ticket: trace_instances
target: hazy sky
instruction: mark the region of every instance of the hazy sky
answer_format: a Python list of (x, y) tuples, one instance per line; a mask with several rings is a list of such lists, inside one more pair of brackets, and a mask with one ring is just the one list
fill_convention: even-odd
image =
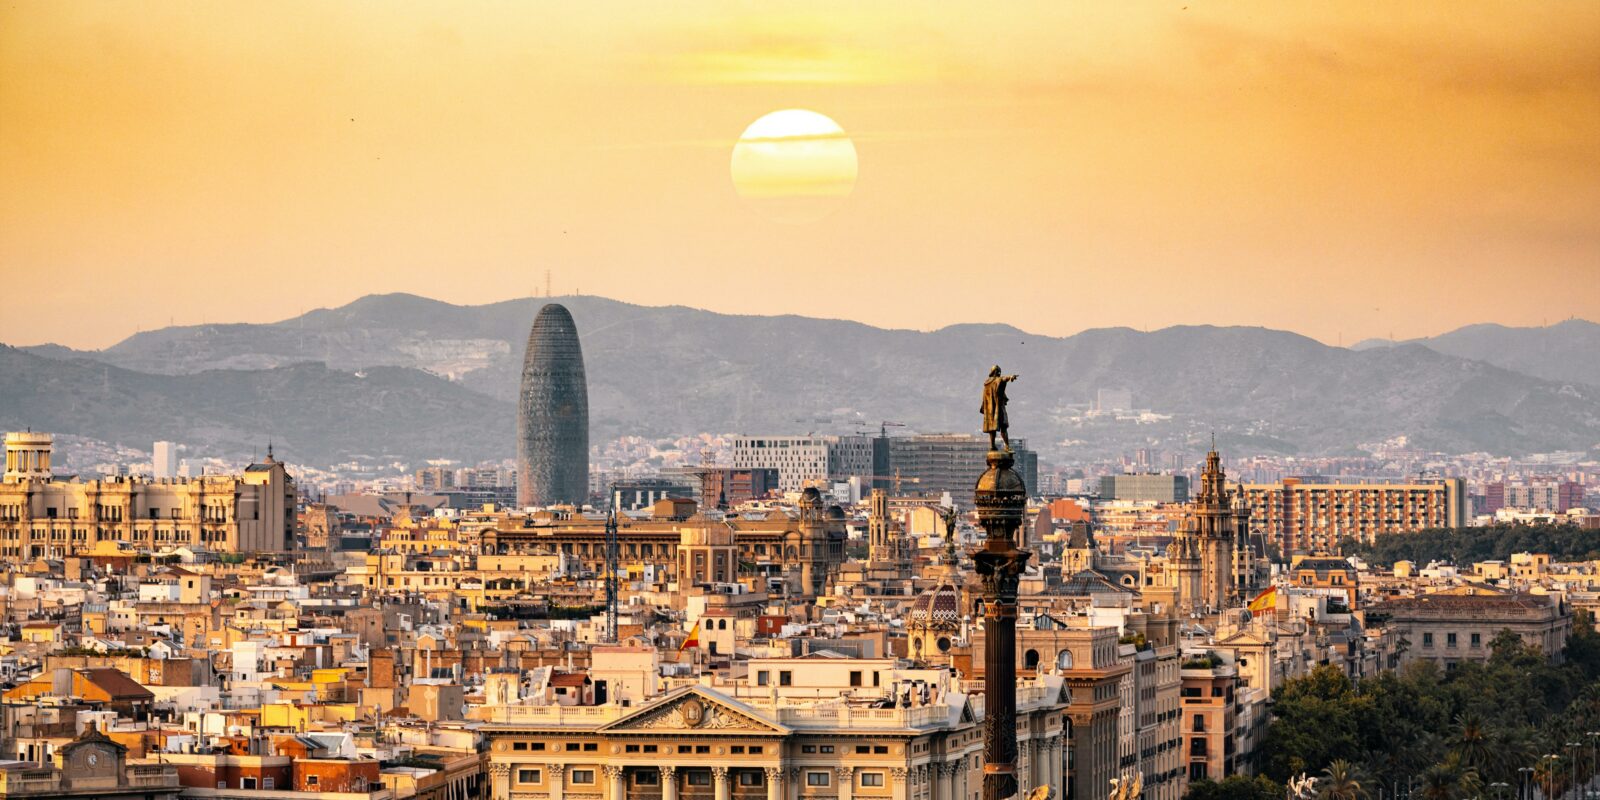
[[(535, 294), (551, 269), (557, 294), (578, 290), (646, 304), (678, 303), (737, 313), (797, 313), (919, 329), (990, 319), (1053, 335), (1107, 325), (1252, 324), (1297, 330), (1327, 341), (1434, 334), (1476, 320), (1535, 325), (1573, 315), (1600, 318), (1600, 3), (1167, 2), (859, 3), (531, 2), (439, 3), (48, 2), (6, 2), (0, 15), (0, 342), (105, 346), (140, 328), (207, 321), (271, 321), (375, 292), (407, 291), (467, 304)], [(860, 165), (853, 193), (825, 220), (797, 226), (770, 221), (736, 193), (728, 172), (733, 141), (759, 116), (791, 107), (829, 115), (852, 137)]]

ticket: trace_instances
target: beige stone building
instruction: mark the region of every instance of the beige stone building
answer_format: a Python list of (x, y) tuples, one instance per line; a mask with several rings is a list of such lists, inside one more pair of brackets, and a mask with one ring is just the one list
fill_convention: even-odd
[(297, 489), (283, 465), (269, 455), (264, 462), (250, 465), (242, 475), (154, 481), (116, 477), (93, 480), (64, 480), (52, 475), (50, 463), (52, 438), (48, 433), (16, 432), (5, 434), (6, 470), (0, 482), (0, 556), (23, 559), (54, 558), (105, 552), (108, 546), (146, 552), (175, 548), (219, 552), (282, 552), (293, 548)]
[(1432, 660), (1446, 669), (1465, 661), (1487, 661), (1492, 652), (1489, 645), (1501, 631), (1510, 630), (1527, 644), (1555, 660), (1560, 660), (1573, 625), (1571, 607), (1560, 596), (1505, 592), (1478, 586), (1463, 587), (1412, 597), (1395, 599), (1372, 606), (1368, 613), (1386, 617), (1386, 625), (1407, 643), (1400, 655), (1402, 663), (1421, 659)]
[[(768, 696), (738, 699), (703, 684), (683, 687), (638, 706), (553, 706), (507, 705), (485, 710), (492, 798), (500, 800), (936, 800), (973, 800), (980, 791), (983, 762), (982, 705), (955, 691), (908, 706), (879, 707), (840, 700), (837, 687), (829, 691), (830, 702), (780, 700), (776, 678)], [(1018, 688), (1019, 775), (1022, 793), (1042, 784), (1054, 787), (1059, 797), (1066, 784), (1066, 722), (1062, 686), (1057, 680)]]

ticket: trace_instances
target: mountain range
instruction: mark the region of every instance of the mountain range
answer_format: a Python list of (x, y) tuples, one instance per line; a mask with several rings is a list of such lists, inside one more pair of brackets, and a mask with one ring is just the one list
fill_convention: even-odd
[[(1537, 377), (1559, 382), (1574, 381), (1600, 386), (1600, 325), (1583, 319), (1570, 319), (1545, 327), (1516, 328), (1495, 324), (1470, 325), (1435, 337), (1406, 340), (1400, 343), (1421, 345), (1445, 354), (1482, 361)], [(1354, 345), (1354, 349), (1370, 349), (1398, 344), (1387, 339), (1368, 339)]]
[[(1211, 430), (1232, 452), (1345, 453), (1362, 444), (1405, 436), (1417, 447), (1448, 452), (1522, 453), (1595, 448), (1600, 439), (1600, 350), (1587, 343), (1600, 326), (1574, 321), (1536, 330), (1475, 326), (1431, 340), (1338, 348), (1292, 333), (1261, 328), (1189, 326), (1142, 332), (1126, 328), (1095, 329), (1062, 338), (1029, 334), (1007, 324), (956, 325), (930, 332), (882, 329), (854, 322), (791, 316), (728, 315), (682, 307), (644, 307), (592, 296), (558, 298), (578, 322), (589, 380), (592, 440), (712, 432), (777, 433), (873, 430), (885, 419), (922, 431), (976, 430), (981, 379), (992, 363), (1023, 376), (1011, 389), (1013, 431), (1051, 458), (1093, 458), (1137, 447), (1197, 446)], [(80, 351), (54, 345), (0, 349), (0, 423), (132, 443), (171, 439), (212, 451), (256, 451), (270, 437), (284, 459), (321, 466), (361, 455), (414, 462), (429, 458), (494, 459), (512, 456), (514, 402), (527, 330), (544, 298), (463, 307), (408, 294), (371, 296), (276, 323), (181, 326), (140, 333), (102, 351)], [(1151, 415), (1118, 421), (1083, 414), (1100, 390), (1122, 390)]]

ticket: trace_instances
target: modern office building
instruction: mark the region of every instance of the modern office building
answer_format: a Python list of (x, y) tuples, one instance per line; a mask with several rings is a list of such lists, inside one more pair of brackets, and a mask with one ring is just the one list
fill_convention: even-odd
[(153, 447), (152, 476), (157, 480), (170, 479), (178, 477), (178, 469), (177, 446), (171, 441), (156, 441)]
[(1351, 479), (1287, 478), (1277, 484), (1245, 484), (1241, 486), (1251, 513), (1250, 528), (1278, 546), (1283, 554), (1336, 552), (1338, 543), (1347, 538), (1369, 541), (1381, 534), (1414, 532), (1428, 529), (1464, 526), (1469, 518), (1465, 487), (1462, 479), (1435, 479), (1410, 481)]
[(887, 481), (890, 440), (882, 436), (792, 435), (788, 436), (735, 436), (732, 441), (732, 466), (736, 469), (777, 469), (780, 490), (788, 492), (832, 481), (844, 481), (854, 477), (864, 478), (870, 487)]
[(1137, 502), (1176, 503), (1189, 502), (1189, 482), (1187, 476), (1162, 474), (1124, 474), (1103, 476), (1100, 480), (1099, 498), (1103, 500), (1121, 500)]
[[(948, 492), (958, 504), (970, 505), (975, 477), (985, 472), (989, 441), (983, 434), (920, 434), (889, 439), (889, 460), (890, 474), (904, 481), (902, 493), (936, 497)], [(1027, 448), (1025, 439), (1013, 439), (1015, 454), (1015, 468), (1027, 486), (1036, 486), (1038, 467), (1037, 454)]]
[(589, 435), (586, 378), (581, 348), (574, 320), (564, 305), (551, 303), (542, 307), (529, 333), (520, 387), (518, 417), (518, 503), (524, 507), (563, 504), (582, 505), (588, 498)]
[(209, 475), (191, 479), (147, 480), (117, 476), (88, 481), (58, 478), (49, 471), (53, 438), (45, 433), (13, 432), (5, 436), (6, 471), (0, 485), (0, 555), (9, 558), (57, 558), (102, 551), (115, 542), (145, 552), (179, 547), (216, 552), (285, 552), (294, 546), (296, 489), (283, 464), (269, 454), (264, 462), (250, 465), (241, 476)]

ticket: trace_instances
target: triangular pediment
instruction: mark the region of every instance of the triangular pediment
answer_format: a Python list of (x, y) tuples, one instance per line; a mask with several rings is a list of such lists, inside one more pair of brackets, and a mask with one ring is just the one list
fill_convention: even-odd
[(1220, 640), (1219, 644), (1242, 646), (1253, 645), (1265, 645), (1270, 644), (1270, 642), (1252, 631), (1240, 630)]
[(601, 727), (601, 731), (697, 732), (716, 731), (785, 734), (790, 732), (789, 728), (773, 720), (767, 713), (703, 686), (692, 686), (677, 690), (656, 701)]

